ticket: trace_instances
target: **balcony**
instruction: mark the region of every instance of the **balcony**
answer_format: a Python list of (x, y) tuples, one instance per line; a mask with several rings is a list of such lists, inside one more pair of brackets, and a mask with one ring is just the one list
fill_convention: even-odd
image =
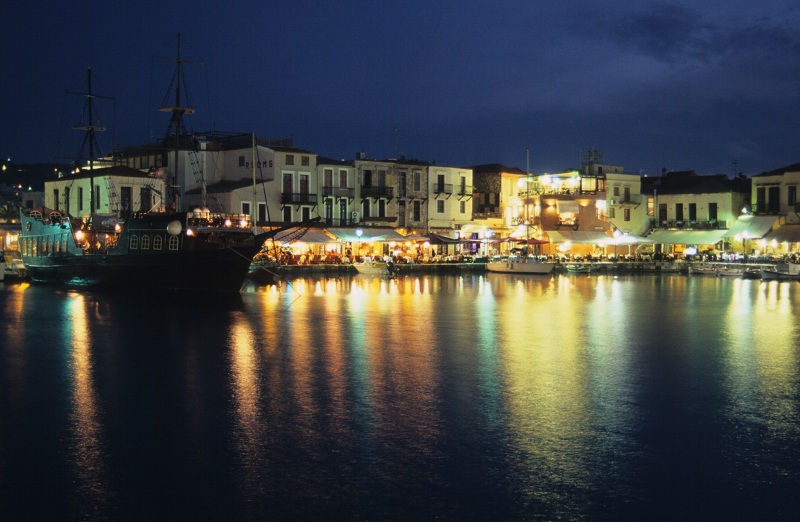
[(436, 195), (441, 194), (445, 194), (449, 195), (453, 194), (453, 184), (437, 183), (431, 184), (431, 192)]
[(393, 198), (393, 187), (379, 186), (365, 186), (361, 185), (361, 197), (364, 198), (368, 197), (371, 198)]
[(300, 205), (317, 205), (317, 194), (301, 193), (281, 193), (281, 204)]
[(322, 189), (322, 193), (323, 197), (346, 198), (353, 198), (355, 192), (354, 188), (343, 187), (323, 186)]

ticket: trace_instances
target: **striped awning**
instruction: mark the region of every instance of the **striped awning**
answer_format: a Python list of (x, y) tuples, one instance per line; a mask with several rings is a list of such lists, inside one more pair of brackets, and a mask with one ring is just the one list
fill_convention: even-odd
[(728, 231), (723, 229), (716, 229), (712, 230), (656, 230), (646, 237), (654, 243), (667, 244), (698, 245), (712, 245), (717, 243), (723, 239)]

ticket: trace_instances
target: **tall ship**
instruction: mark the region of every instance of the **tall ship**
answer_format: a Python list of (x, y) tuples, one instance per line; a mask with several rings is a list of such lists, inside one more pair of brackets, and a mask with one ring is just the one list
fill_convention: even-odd
[[(115, 213), (98, 213), (100, 195), (96, 181), (104, 176), (123, 175), (129, 179), (149, 177), (135, 169), (120, 166), (94, 169), (95, 132), (102, 129), (93, 119), (92, 101), (99, 96), (92, 94), (91, 70), (89, 68), (86, 111), (88, 122), (75, 128), (85, 131), (84, 145), (89, 144), (88, 170), (81, 174), (89, 184), (73, 192), (89, 190), (89, 212), (81, 217), (70, 215), (68, 201), (64, 208), (21, 209), (20, 254), (32, 282), (75, 286), (120, 287), (147, 289), (173, 288), (219, 290), (239, 290), (254, 258), (267, 239), (290, 227), (271, 230), (257, 228), (249, 215), (212, 214), (207, 208), (198, 208), (188, 212), (177, 209), (169, 194), (177, 190), (173, 178), (140, 180), (139, 193), (147, 195), (148, 204), (135, 213), (128, 208)], [(170, 129), (164, 147), (175, 146), (175, 163), (183, 131), (182, 116), (195, 111), (183, 106), (180, 93), (180, 38), (179, 34), (177, 69), (178, 82), (174, 106), (161, 109), (171, 113)]]

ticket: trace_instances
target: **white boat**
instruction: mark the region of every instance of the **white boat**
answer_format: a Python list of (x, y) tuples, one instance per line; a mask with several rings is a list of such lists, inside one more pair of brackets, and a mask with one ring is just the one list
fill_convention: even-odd
[(716, 276), (718, 272), (718, 269), (712, 266), (705, 266), (701, 265), (697, 266), (691, 264), (688, 268), (688, 273), (696, 275), (711, 275)]
[(574, 273), (588, 273), (592, 271), (592, 267), (588, 265), (576, 263), (571, 263), (565, 265), (567, 272)]
[(353, 266), (359, 274), (379, 276), (393, 276), (397, 275), (397, 269), (393, 262), (382, 260), (375, 260), (370, 258), (366, 258), (360, 263), (354, 263)]
[(487, 265), (487, 270), (491, 272), (500, 273), (535, 274), (547, 275), (552, 273), (555, 267), (555, 262), (545, 262), (527, 258), (507, 258), (509, 259), (491, 260)]

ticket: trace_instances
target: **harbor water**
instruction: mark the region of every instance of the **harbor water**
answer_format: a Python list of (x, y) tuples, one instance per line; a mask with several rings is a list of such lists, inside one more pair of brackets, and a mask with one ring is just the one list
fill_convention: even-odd
[(230, 295), (83, 292), (19, 284), (0, 284), (0, 516), (6, 520), (710, 520), (795, 520), (800, 510), (800, 284), (674, 274), (521, 276), (468, 273), (449, 275), (406, 275), (393, 279), (350, 276), (298, 279)]

